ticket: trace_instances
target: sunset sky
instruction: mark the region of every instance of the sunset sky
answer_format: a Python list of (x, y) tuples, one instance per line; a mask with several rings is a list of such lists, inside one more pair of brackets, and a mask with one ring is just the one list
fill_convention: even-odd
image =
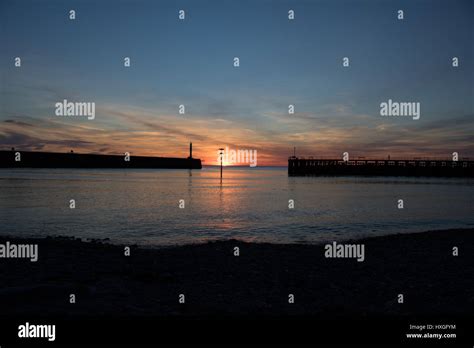
[[(455, 151), (461, 155), (474, 157), (474, 30), (472, 1), (264, 1), (140, 1), (1, 1), (0, 6), (0, 149), (16, 148), (26, 150), (119, 154), (128, 151), (133, 155), (188, 156), (188, 143), (193, 142), (195, 155), (208, 164), (216, 164), (216, 150), (220, 147), (258, 150), (258, 165), (285, 165), (295, 146), (299, 155), (339, 156), (346, 151), (355, 156), (448, 156)], [(421, 119), (379, 116), (380, 103), (388, 100), (421, 102)], [(96, 102), (96, 119), (55, 117), (55, 104), (65, 99), (75, 102)], [(131, 57), (131, 68), (123, 67), (123, 57)], [(342, 67), (342, 57), (350, 57), (350, 68)], [(397, 9), (404, 9), (405, 20), (397, 20)], [(14, 57), (22, 57), (21, 69), (14, 66)], [(186, 20), (178, 20), (179, 9), (186, 10)], [(180, 103), (186, 106), (186, 115), (177, 114)], [(76, 9), (76, 20), (69, 20), (69, 9)], [(295, 20), (288, 21), (288, 9), (295, 10)], [(288, 104), (295, 104), (295, 115), (288, 115)], [(452, 57), (458, 57), (460, 67), (451, 67)], [(233, 57), (240, 57), (240, 68), (233, 67)]]

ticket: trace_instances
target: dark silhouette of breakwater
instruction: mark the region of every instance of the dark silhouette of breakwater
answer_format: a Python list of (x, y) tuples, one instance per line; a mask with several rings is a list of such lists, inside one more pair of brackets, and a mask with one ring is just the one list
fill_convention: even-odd
[(36, 152), (10, 150), (12, 151), (0, 151), (0, 168), (141, 168), (164, 169), (202, 169), (201, 160), (190, 157), (186, 158), (154, 157), (142, 156), (130, 156), (128, 162), (125, 155), (110, 155), (88, 154), (68, 153)]
[(413, 159), (414, 160), (400, 159), (388, 159), (384, 160), (374, 159), (361, 159), (345, 161), (341, 159), (300, 158), (293, 156), (288, 159), (288, 175), (291, 176), (406, 176), (449, 177), (474, 177), (474, 161), (462, 160), (455, 161), (447, 160)]

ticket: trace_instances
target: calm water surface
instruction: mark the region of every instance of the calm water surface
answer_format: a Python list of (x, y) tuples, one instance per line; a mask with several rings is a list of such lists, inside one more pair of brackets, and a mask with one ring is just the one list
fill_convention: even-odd
[[(22, 236), (64, 235), (85, 238), (110, 238), (111, 242), (144, 244), (156, 246), (194, 243), (233, 238), (249, 241), (280, 243), (306, 243), (357, 238), (366, 236), (437, 229), (474, 227), (474, 179), (429, 178), (307, 177), (287, 177), (286, 168), (225, 168), (221, 186), (218, 168), (205, 168), (201, 171), (154, 170), (7, 169), (0, 169), (0, 234)], [(397, 208), (397, 199), (403, 199), (405, 208), (401, 210)], [(69, 209), (69, 199), (76, 199), (76, 209)], [(295, 200), (295, 209), (288, 209), (288, 199)], [(180, 209), (178, 203), (183, 198), (185, 202), (185, 209)]]

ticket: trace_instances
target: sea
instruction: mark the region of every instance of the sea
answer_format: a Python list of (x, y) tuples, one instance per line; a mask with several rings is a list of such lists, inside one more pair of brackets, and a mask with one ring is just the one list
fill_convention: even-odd
[(474, 227), (474, 178), (356, 177), (289, 177), (285, 167), (224, 167), (221, 181), (219, 167), (205, 167), (201, 170), (111, 169), (0, 169), (0, 235), (31, 237), (54, 236), (67, 236), (84, 239), (107, 239), (110, 243), (133, 244), (154, 247), (189, 244), (220, 240), (236, 239), (251, 242), (284, 243), (319, 243), (331, 241), (355, 240), (363, 237), (446, 229)]

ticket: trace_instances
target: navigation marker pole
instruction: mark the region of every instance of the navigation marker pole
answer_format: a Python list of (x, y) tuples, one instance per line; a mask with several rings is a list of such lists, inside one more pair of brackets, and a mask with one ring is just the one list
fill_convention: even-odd
[(219, 148), (220, 162), (220, 178), (222, 184), (223, 170), (223, 158), (224, 150), (223, 148)]

